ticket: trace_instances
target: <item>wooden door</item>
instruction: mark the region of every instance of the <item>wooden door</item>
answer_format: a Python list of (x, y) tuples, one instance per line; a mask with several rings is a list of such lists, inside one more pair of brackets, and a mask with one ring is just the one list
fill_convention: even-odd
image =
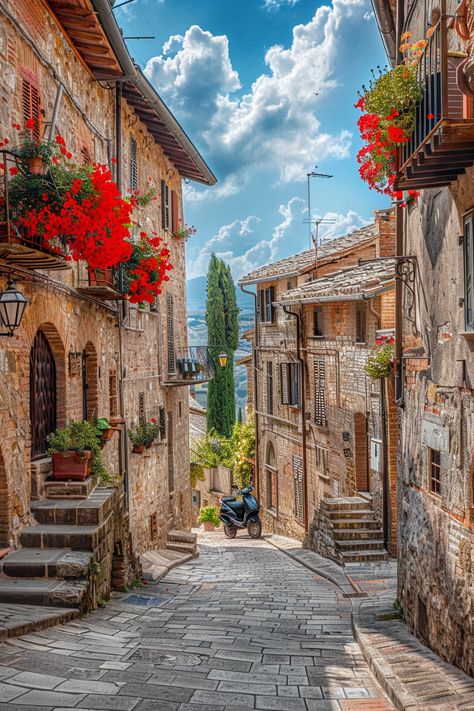
[(361, 413), (356, 413), (354, 417), (355, 460), (356, 480), (356, 486), (358, 491), (369, 491), (368, 470), (368, 450), (367, 427), (367, 419), (365, 415)]
[(56, 429), (56, 405), (57, 401), (56, 382), (56, 367), (53, 354), (47, 338), (43, 332), (39, 329), (34, 340), (30, 356), (30, 409), (31, 431), (31, 455), (33, 459), (43, 456), (47, 450), (47, 436)]

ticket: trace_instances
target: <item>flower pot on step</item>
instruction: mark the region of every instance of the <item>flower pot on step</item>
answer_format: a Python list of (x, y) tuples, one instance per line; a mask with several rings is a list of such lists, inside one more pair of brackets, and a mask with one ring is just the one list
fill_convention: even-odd
[(90, 461), (92, 455), (90, 451), (80, 452), (71, 451), (62, 453), (55, 453), (52, 455), (53, 469), (53, 475), (56, 480), (71, 480), (84, 481), (90, 474)]
[(203, 523), (204, 529), (205, 531), (210, 532), (215, 530), (215, 527), (213, 523), (209, 521), (207, 521)]
[(47, 165), (44, 160), (40, 157), (34, 157), (28, 159), (28, 169), (30, 174), (37, 175), (44, 175), (47, 171)]

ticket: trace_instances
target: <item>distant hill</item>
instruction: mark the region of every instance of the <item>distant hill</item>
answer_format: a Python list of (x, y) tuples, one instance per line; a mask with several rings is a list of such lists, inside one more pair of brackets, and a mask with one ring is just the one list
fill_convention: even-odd
[[(204, 313), (206, 308), (206, 300), (207, 278), (208, 277), (202, 276), (187, 280), (187, 303), (189, 312), (193, 312)], [(237, 288), (237, 301), (240, 308), (247, 311), (249, 310), (253, 311), (254, 307), (254, 298), (242, 292), (238, 286)]]

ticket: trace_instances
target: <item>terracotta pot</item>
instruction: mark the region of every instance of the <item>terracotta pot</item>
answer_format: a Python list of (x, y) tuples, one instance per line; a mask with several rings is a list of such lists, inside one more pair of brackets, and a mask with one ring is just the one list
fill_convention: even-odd
[(135, 453), (140, 454), (144, 452), (145, 446), (143, 445), (134, 445), (132, 449), (132, 452)]
[(209, 521), (203, 522), (204, 530), (208, 532), (214, 531), (215, 527), (213, 523)]
[(112, 438), (114, 430), (111, 426), (110, 428), (102, 430), (101, 431), (101, 441), (104, 442), (104, 443)]
[(66, 479), (82, 481), (90, 475), (90, 462), (92, 454), (90, 451), (82, 452), (69, 451), (64, 453), (56, 453), (52, 455), (53, 469), (53, 474), (55, 479), (62, 480)]
[(30, 174), (36, 175), (40, 175), (46, 173), (47, 169), (47, 165), (41, 157), (34, 157), (28, 159), (28, 167)]

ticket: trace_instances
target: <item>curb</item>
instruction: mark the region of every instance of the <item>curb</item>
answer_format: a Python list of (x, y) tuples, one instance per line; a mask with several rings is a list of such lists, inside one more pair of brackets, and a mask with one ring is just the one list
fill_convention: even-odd
[[(395, 706), (398, 711), (419, 711), (420, 707), (414, 697), (407, 693), (389, 666), (382, 657), (368, 640), (366, 635), (360, 631), (360, 618), (358, 604), (353, 602), (351, 596), (346, 595), (340, 584), (335, 578), (325, 571), (320, 570), (317, 566), (311, 565), (295, 556), (288, 550), (280, 546), (269, 538), (265, 539), (278, 550), (285, 554), (293, 560), (308, 569), (326, 579), (340, 589), (344, 596), (351, 599), (351, 625), (355, 639), (360, 647), (364, 658), (380, 685)], [(355, 591), (354, 586), (347, 580), (348, 586)], [(342, 575), (345, 574), (341, 568)]]

